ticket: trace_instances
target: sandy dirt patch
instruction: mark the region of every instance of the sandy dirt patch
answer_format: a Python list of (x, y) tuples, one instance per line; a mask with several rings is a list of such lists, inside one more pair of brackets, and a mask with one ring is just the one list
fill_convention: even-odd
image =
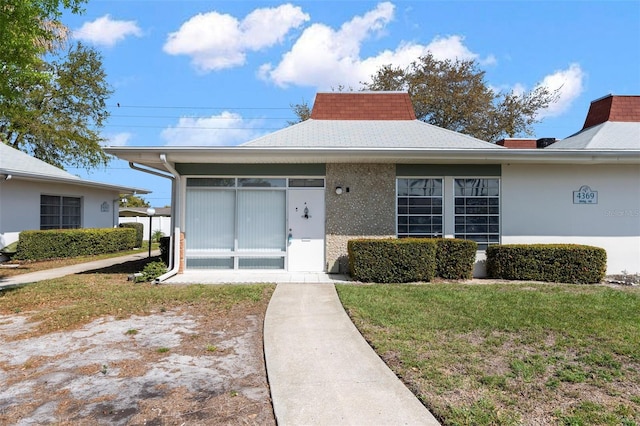
[(263, 312), (261, 307), (237, 307), (207, 316), (198, 313), (194, 307), (187, 306), (146, 316), (134, 316), (127, 319), (101, 318), (77, 329), (34, 337), (25, 337), (32, 326), (26, 313), (0, 317), (0, 409), (0, 424), (30, 425), (34, 424), (85, 425), (193, 425), (244, 424), (275, 425), (264, 365), (262, 341)]

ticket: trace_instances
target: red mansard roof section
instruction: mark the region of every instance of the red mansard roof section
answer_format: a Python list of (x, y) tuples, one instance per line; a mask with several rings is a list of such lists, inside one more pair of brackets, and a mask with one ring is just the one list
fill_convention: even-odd
[(592, 102), (583, 127), (585, 129), (608, 121), (619, 122), (640, 122), (640, 96), (629, 96), (609, 95)]
[(310, 118), (318, 120), (416, 120), (415, 113), (408, 93), (404, 92), (340, 92), (336, 93), (317, 93)]

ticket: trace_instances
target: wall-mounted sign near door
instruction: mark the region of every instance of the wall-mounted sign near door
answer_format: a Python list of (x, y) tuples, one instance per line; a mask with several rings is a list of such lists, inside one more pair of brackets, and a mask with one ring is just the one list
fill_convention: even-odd
[(582, 185), (578, 191), (573, 191), (573, 204), (598, 204), (598, 192), (592, 190), (588, 185)]

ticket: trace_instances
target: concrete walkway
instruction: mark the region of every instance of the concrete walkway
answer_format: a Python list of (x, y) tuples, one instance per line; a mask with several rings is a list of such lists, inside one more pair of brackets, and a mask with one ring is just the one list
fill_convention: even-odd
[[(58, 278), (65, 276), (108, 267), (122, 263), (140, 260), (148, 257), (148, 252), (141, 252), (135, 254), (99, 260), (40, 271), (4, 278), (0, 278), (0, 289), (10, 288), (40, 281)], [(151, 252), (152, 257), (159, 256), (160, 252), (158, 249)]]
[(334, 286), (330, 284), (308, 284), (278, 284), (267, 309), (264, 328), (264, 346), (267, 371), (277, 423), (281, 426), (296, 425), (439, 425), (437, 421), (431, 414), (394, 374), (369, 346), (354, 326), (341, 305)]

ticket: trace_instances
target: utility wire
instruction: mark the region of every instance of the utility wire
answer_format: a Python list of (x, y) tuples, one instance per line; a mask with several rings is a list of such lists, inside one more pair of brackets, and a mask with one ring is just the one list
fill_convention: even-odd
[(167, 129), (183, 129), (206, 130), (279, 130), (283, 127), (208, 127), (186, 126), (168, 126), (138, 125), (116, 124), (105, 124), (104, 127), (131, 128), (144, 128)]
[[(236, 118), (231, 117), (223, 117), (215, 116), (217, 117), (207, 116), (188, 116), (154, 115), (133, 115), (111, 114), (110, 117), (125, 118), (146, 118), (169, 119), (178, 119), (183, 118), (215, 120), (236, 120)], [(291, 116), (289, 117), (242, 117), (243, 120), (288, 120), (295, 117)]]
[(215, 110), (291, 110), (291, 107), (223, 107), (218, 107), (210, 106), (212, 107), (192, 106), (163, 106), (141, 105), (128, 105), (117, 103), (116, 104), (106, 105), (110, 108), (120, 108), (143, 109), (192, 109)]

